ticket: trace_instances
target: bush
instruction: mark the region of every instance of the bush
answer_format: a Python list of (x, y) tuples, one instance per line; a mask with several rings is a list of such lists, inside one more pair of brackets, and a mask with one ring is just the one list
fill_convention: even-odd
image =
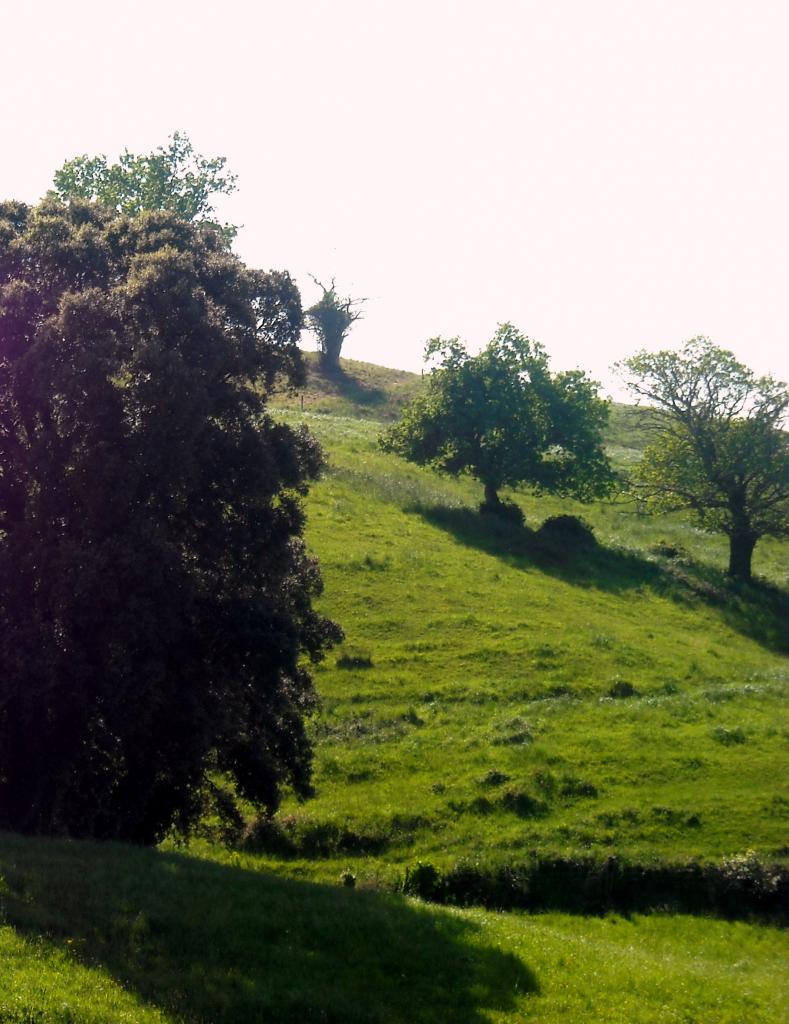
[(401, 891), (408, 895), (416, 896), (422, 899), (441, 902), (444, 894), (444, 887), (440, 872), (433, 864), (429, 863), (418, 862), (415, 868), (407, 868)]
[(355, 650), (347, 650), (336, 659), (336, 667), (343, 669), (367, 669), (373, 667), (373, 661), (371, 655), (366, 652)]
[(663, 538), (650, 547), (650, 551), (654, 554), (669, 559), (682, 559), (687, 558), (687, 552), (685, 548), (680, 545), (671, 543)]
[(714, 729), (713, 736), (716, 741), (726, 746), (742, 744), (746, 742), (746, 737), (744, 731), (739, 727), (730, 729), (720, 726)]
[(573, 515), (563, 514), (546, 519), (542, 524), (537, 532), (538, 537), (554, 546), (569, 547), (575, 549), (590, 549), (596, 546), (596, 540), (591, 526), (584, 520)]
[(615, 699), (624, 699), (640, 696), (639, 691), (636, 690), (631, 683), (623, 680), (616, 680), (611, 686), (608, 691), (608, 696)]
[(570, 797), (595, 798), (599, 795), (597, 787), (593, 783), (579, 779), (573, 776), (569, 776), (563, 780), (559, 791), (561, 796)]
[(479, 781), (479, 785), (494, 787), (502, 784), (510, 780), (510, 776), (503, 772), (498, 770), (492, 769), (485, 774)]
[(510, 811), (523, 818), (537, 817), (548, 812), (548, 805), (544, 802), (517, 788), (508, 788), (501, 797), (501, 804), (506, 810)]
[(407, 872), (403, 890), (423, 898), (465, 906), (478, 905), (498, 909), (556, 910), (574, 913), (643, 912), (668, 909), (680, 913), (712, 913), (735, 919), (759, 915), (783, 924), (789, 919), (789, 868), (763, 863), (752, 850), (717, 864), (688, 863), (628, 864), (613, 856), (602, 861), (589, 858), (533, 858), (525, 864), (494, 865), (461, 862), (442, 875), (432, 864), (420, 865)]

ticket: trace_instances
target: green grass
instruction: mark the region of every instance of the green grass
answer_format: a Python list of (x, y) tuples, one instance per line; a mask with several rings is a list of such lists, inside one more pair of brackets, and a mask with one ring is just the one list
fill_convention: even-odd
[[(343, 623), (347, 641), (316, 673), (324, 707), (312, 725), (316, 746), (316, 798), (303, 805), (288, 799), (279, 815), (281, 842), (258, 844), (266, 864), (303, 877), (334, 878), (346, 862), (363, 878), (393, 880), (419, 858), (445, 866), (468, 859), (517, 864), (533, 855), (619, 855), (635, 861), (717, 859), (752, 849), (767, 860), (786, 860), (788, 793), (784, 770), (789, 732), (782, 714), (789, 677), (786, 592), (767, 582), (733, 589), (724, 577), (720, 551), (688, 524), (657, 522), (614, 503), (586, 507), (518, 493), (528, 524), (521, 530), (479, 517), (475, 509), (479, 488), (475, 481), (444, 479), (377, 451), (378, 424), (343, 417), (309, 416), (331, 456), (331, 470), (310, 496), (308, 537), (323, 566), (326, 588), (322, 609)], [(601, 546), (590, 554), (577, 556), (541, 545), (537, 528), (545, 517), (567, 510), (581, 513), (593, 524)], [(788, 545), (757, 553), (756, 571), (777, 580)], [(688, 552), (686, 560), (668, 559), (652, 551), (667, 535)], [(624, 683), (637, 693), (626, 700), (609, 696)]]
[(339, 1024), (431, 1024), (535, 1021), (542, 1023), (607, 1021), (613, 1024), (688, 1021), (722, 1024), (765, 1024), (783, 1019), (789, 1008), (782, 970), (787, 952), (786, 932), (768, 927), (674, 916), (580, 918), (557, 914), (527, 916), (440, 908), (395, 895), (283, 879), (260, 871), (253, 858), (236, 857), (236, 864), (218, 864), (171, 852), (0, 836), (1, 913), (0, 936), (0, 1020), (7, 1024), (53, 1024), (137, 1022), (335, 1022)]
[(339, 372), (327, 370), (321, 366), (316, 352), (305, 353), (307, 380), (305, 387), (290, 391), (283, 386), (276, 392), (275, 401), (281, 407), (299, 409), (308, 413), (328, 414), (380, 421), (391, 421), (399, 417), (404, 406), (420, 392), (422, 381), (421, 374), (385, 368), (364, 362), (342, 359)]

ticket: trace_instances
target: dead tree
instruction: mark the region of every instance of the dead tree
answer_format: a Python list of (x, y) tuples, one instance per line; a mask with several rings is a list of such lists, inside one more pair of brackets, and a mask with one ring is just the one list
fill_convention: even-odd
[(319, 301), (306, 311), (306, 319), (309, 327), (317, 336), (321, 364), (324, 369), (337, 372), (340, 368), (339, 360), (342, 346), (353, 324), (363, 316), (359, 307), (366, 299), (341, 298), (336, 291), (334, 277), (328, 288), (312, 275), (312, 279), (322, 290), (323, 294)]

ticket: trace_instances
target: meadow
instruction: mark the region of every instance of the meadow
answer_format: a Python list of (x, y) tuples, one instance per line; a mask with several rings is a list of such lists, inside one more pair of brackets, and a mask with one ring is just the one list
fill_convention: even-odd
[[(421, 384), (418, 376), (349, 363), (344, 377), (328, 379), (315, 372), (305, 395), (278, 396), (276, 415), (291, 423), (306, 421), (324, 445), (330, 465), (307, 499), (307, 541), (320, 560), (325, 584), (320, 609), (342, 624), (347, 638), (315, 672), (322, 705), (309, 724), (315, 745), (315, 796), (304, 803), (288, 796), (277, 815), (230, 828), (216, 817), (186, 846), (170, 839), (158, 851), (0, 836), (0, 1023), (151, 1021), (506, 1022), (596, 1021), (767, 1024), (789, 1016), (785, 964), (788, 944), (773, 886), (785, 886), (789, 859), (786, 692), (789, 681), (789, 543), (764, 540), (756, 547), (754, 584), (734, 586), (724, 577), (725, 543), (679, 518), (650, 519), (625, 495), (588, 506), (518, 491), (508, 494), (525, 512), (523, 528), (478, 515), (481, 487), (473, 480), (441, 477), (380, 452), (377, 435)], [(641, 455), (640, 412), (614, 408), (608, 450), (623, 472)], [(542, 524), (567, 513), (584, 518), (594, 531), (595, 543), (578, 545)], [(696, 915), (682, 913), (693, 886), (743, 898)], [(616, 906), (635, 891), (647, 905)], [(539, 914), (493, 908), (532, 906)]]
[[(789, 674), (786, 653), (789, 648), (786, 544), (763, 541), (757, 551), (757, 584), (734, 588), (723, 575), (725, 544), (683, 521), (647, 518), (624, 498), (590, 506), (522, 493), (512, 495), (527, 516), (523, 529), (477, 514), (480, 487), (474, 480), (442, 478), (377, 451), (378, 422), (297, 411), (287, 418), (306, 418), (330, 454), (331, 468), (309, 497), (309, 541), (321, 559), (326, 587), (322, 607), (345, 626), (346, 642), (317, 672), (324, 707), (312, 725), (317, 748), (316, 798), (304, 805), (287, 802), (274, 829), (249, 836), (293, 872), (330, 879), (342, 861), (363, 876), (390, 878), (417, 859), (445, 865), (470, 858), (512, 863), (536, 854), (618, 856), (640, 861), (721, 858), (752, 850), (768, 860), (786, 861), (788, 794), (783, 776), (788, 732), (781, 714)], [(594, 529), (597, 545), (576, 552), (542, 534), (543, 521), (562, 513), (581, 515)], [(614, 456), (621, 467), (639, 456), (615, 418)]]

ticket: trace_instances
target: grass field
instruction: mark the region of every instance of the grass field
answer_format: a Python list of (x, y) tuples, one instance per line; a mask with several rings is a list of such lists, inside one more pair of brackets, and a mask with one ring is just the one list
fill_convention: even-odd
[[(289, 796), (273, 821), (252, 822), (229, 850), (217, 842), (218, 822), (184, 848), (170, 841), (157, 851), (0, 836), (0, 1024), (103, 1022), (459, 1022), (772, 1024), (789, 1018), (786, 931), (762, 919), (734, 921), (664, 912), (641, 915), (522, 914), (436, 906), (401, 894), (406, 874), (513, 871), (541, 860), (647, 865), (789, 863), (786, 690), (789, 679), (789, 543), (763, 540), (756, 548), (753, 586), (733, 586), (724, 575), (726, 544), (680, 519), (648, 519), (626, 498), (585, 506), (519, 492), (510, 495), (525, 512), (523, 529), (478, 516), (479, 484), (443, 478), (379, 452), (377, 434), (421, 384), (418, 376), (347, 363), (343, 377), (314, 374), (304, 394), (279, 399), (278, 417), (307, 422), (324, 444), (331, 466), (307, 499), (309, 544), (321, 560), (325, 584), (321, 609), (343, 625), (347, 638), (315, 672), (323, 706), (309, 723), (316, 747), (315, 799), (301, 803)], [(619, 406), (613, 411), (608, 448), (623, 470), (640, 456), (639, 413)], [(583, 516), (594, 529), (597, 545), (581, 550), (550, 540), (540, 528), (546, 518), (567, 513)]]
[[(344, 862), (363, 876), (390, 877), (419, 858), (445, 864), (469, 857), (515, 861), (536, 851), (550, 854), (610, 853), (641, 860), (723, 857), (752, 849), (770, 860), (787, 857), (786, 720), (781, 717), (789, 677), (786, 592), (779, 588), (787, 545), (765, 543), (757, 550), (756, 571), (767, 579), (749, 588), (732, 588), (722, 574), (723, 547), (683, 522), (651, 520), (620, 501), (583, 508), (553, 499), (515, 494), (527, 517), (524, 530), (478, 516), (478, 484), (442, 478), (378, 452), (376, 422), (312, 414), (307, 419), (331, 455), (331, 470), (309, 497), (309, 541), (321, 559), (326, 585), (323, 607), (346, 628), (346, 642), (317, 673), (324, 708), (312, 725), (317, 746), (316, 799), (302, 805), (288, 801), (279, 816), (284, 835), (273, 837), (274, 860), (291, 872), (329, 879)], [(538, 526), (547, 516), (579, 511), (594, 526), (599, 546), (578, 556), (541, 544)], [(672, 546), (687, 553), (680, 560), (659, 553)]]
[(0, 927), (0, 1020), (7, 1024), (176, 1024), (183, 1021), (360, 1024), (474, 1024), (527, 1021), (555, 1024), (559, 1022), (769, 1024), (785, 1019), (789, 1006), (784, 969), (787, 950), (786, 933), (771, 927), (670, 915), (588, 918), (556, 914), (524, 915), (441, 908), (389, 894), (285, 879), (259, 870), (255, 862), (239, 856), (235, 864), (218, 864), (177, 853), (0, 836), (3, 923)]

